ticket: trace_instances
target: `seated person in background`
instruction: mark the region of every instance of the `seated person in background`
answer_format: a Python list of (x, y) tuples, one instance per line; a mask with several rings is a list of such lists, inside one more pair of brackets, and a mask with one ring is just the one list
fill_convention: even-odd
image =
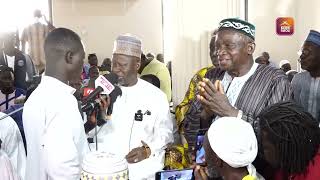
[(17, 88), (24, 89), (22, 90), (27, 90), (27, 81), (31, 79), (35, 74), (35, 69), (32, 61), (30, 57), (15, 47), (15, 43), (17, 38), (15, 32), (7, 32), (3, 37), (3, 46), (4, 46), (0, 53), (0, 65), (5, 65), (11, 68), (12, 68), (14, 75), (14, 86)]
[(102, 63), (100, 67), (99, 68), (100, 74), (106, 74), (111, 72), (111, 63), (112, 63), (110, 58), (105, 58)]
[(149, 74), (147, 74), (140, 77), (140, 78), (152, 84), (160, 89), (160, 81), (155, 75)]
[(189, 86), (187, 91), (183, 100), (176, 108), (175, 112), (177, 123), (180, 133), (184, 133), (183, 126), (182, 126), (184, 121), (185, 115), (189, 109), (195, 98), (198, 93), (196, 86), (204, 77), (211, 79), (211, 72), (214, 68), (219, 66), (219, 63), (216, 55), (214, 51), (215, 51), (215, 38), (217, 31), (215, 30), (212, 35), (209, 46), (209, 53), (212, 64), (212, 65), (201, 69), (193, 76), (189, 84)]
[[(0, 120), (0, 138), (2, 142), (1, 148), (2, 152), (3, 150), (9, 158), (14, 168), (14, 171), (16, 171), (18, 175), (21, 180), (25, 180), (24, 179), (26, 168), (26, 154), (25, 149), (21, 135), (16, 123), (15, 123), (13, 119), (10, 116)], [(5, 113), (0, 112), (0, 118), (6, 115)]]
[(320, 134), (319, 123), (307, 112), (293, 102), (282, 102), (273, 105), (263, 110), (259, 115), (261, 130), (261, 138), (264, 155), (269, 164), (279, 171), (272, 180), (320, 180), (320, 173), (319, 169), (320, 165), (320, 150), (319, 152)]
[[(205, 157), (207, 165), (209, 176), (212, 168), (216, 169), (223, 178), (225, 180), (260, 180), (265, 179), (257, 173), (255, 168), (252, 164), (256, 157), (258, 152), (258, 145), (254, 130), (250, 124), (240, 119), (233, 117), (224, 117), (213, 122), (208, 131), (205, 137), (204, 143)], [(195, 176), (197, 180), (207, 179), (207, 176), (202, 167), (197, 166), (195, 170)]]
[(141, 66), (139, 70), (141, 77), (142, 75), (151, 74), (157, 76), (157, 77), (160, 81), (160, 89), (167, 95), (167, 99), (169, 103), (171, 100), (171, 79), (169, 71), (165, 64), (160, 62), (157, 60), (153, 58), (146, 58), (146, 56), (142, 55), (141, 58)]
[(279, 68), (283, 70), (285, 73), (289, 71), (290, 69), (291, 71), (291, 66), (289, 61), (287, 60), (281, 60), (279, 64)]
[(12, 68), (9, 67), (4, 65), (0, 65), (0, 91), (1, 89), (0, 96), (0, 111), (2, 112), (6, 110), (12, 105), (13, 105), (17, 102), (23, 102), (25, 98), (26, 90), (21, 89), (19, 88), (15, 88), (14, 83), (14, 76)]

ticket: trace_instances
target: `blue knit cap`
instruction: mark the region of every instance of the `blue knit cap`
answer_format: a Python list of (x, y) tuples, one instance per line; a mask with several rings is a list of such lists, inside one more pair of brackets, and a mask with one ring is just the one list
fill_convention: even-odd
[(319, 46), (320, 46), (320, 33), (314, 30), (310, 30), (310, 31), (306, 40), (306, 41), (311, 42)]

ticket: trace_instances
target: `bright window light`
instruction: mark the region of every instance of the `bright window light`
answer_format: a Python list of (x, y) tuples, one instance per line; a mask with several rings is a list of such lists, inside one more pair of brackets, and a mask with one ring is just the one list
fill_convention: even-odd
[(49, 21), (49, 13), (48, 0), (0, 0), (1, 11), (0, 12), (0, 32), (5, 32), (9, 30), (14, 30), (18, 29), (20, 34), (22, 33), (24, 27), (25, 27), (33, 22), (33, 11), (36, 9), (40, 9), (42, 12), (47, 18)]

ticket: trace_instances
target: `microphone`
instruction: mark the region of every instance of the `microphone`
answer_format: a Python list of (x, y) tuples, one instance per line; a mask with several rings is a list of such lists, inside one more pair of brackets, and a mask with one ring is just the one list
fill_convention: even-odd
[(88, 96), (96, 89), (92, 88), (84, 88), (83, 91), (83, 97), (86, 98), (88, 97), (86, 96)]
[(103, 76), (101, 74), (95, 81), (95, 83), (96, 89), (92, 90), (94, 89), (89, 88), (86, 90), (85, 88), (84, 94), (88, 94), (88, 95), (84, 100), (82, 103), (81, 107), (82, 111), (87, 112), (93, 110), (101, 101), (97, 96), (98, 94), (102, 94), (109, 95), (110, 99), (110, 104), (107, 111), (107, 115), (111, 115), (112, 114), (113, 104), (116, 100), (119, 95), (120, 95), (121, 97), (122, 93), (121, 89), (117, 86), (118, 82), (118, 77), (115, 73), (110, 73)]
[(95, 81), (95, 83), (96, 89), (91, 92), (84, 100), (84, 104), (85, 103), (92, 100), (96, 98), (97, 95), (101, 93), (102, 94), (110, 94), (114, 89), (115, 88), (114, 85), (118, 83), (118, 76), (114, 73), (110, 73), (103, 76), (101, 74)]

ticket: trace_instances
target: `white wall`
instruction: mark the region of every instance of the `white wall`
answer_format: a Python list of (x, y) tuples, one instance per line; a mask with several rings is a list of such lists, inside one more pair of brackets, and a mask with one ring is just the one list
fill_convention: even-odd
[(292, 2), (296, 0), (285, 0), (281, 1), (275, 0), (250, 0), (249, 3), (249, 21), (256, 25), (256, 40), (257, 48), (256, 46), (255, 56), (260, 56), (261, 52), (265, 51), (269, 52), (272, 61), (278, 66), (280, 61), (284, 59), (288, 59), (295, 68), (298, 56), (296, 52), (298, 51), (297, 36), (298, 38), (297, 31), (291, 36), (280, 36), (276, 34), (276, 19), (279, 17), (296, 17), (296, 4)]
[[(294, 0), (249, 0), (249, 21), (256, 25), (256, 41), (257, 47), (255, 53), (256, 56), (260, 55), (261, 52), (266, 51), (270, 53), (271, 58), (278, 67), (279, 61), (285, 59), (289, 60), (291, 62), (293, 69), (297, 68), (297, 60), (299, 57), (297, 53), (307, 36), (310, 29), (314, 29), (320, 32), (320, 11), (319, 13), (320, 1), (318, 0), (308, 0), (304, 1)], [(295, 25), (295, 33), (291, 36), (281, 36), (277, 35), (275, 29), (276, 25), (275, 22), (278, 17), (293, 17)]]
[(53, 21), (55, 26), (60, 27), (66, 27), (72, 29), (80, 35), (86, 47), (86, 53), (97, 53), (100, 62), (106, 57), (111, 57), (114, 41), (119, 34), (128, 33), (134, 34), (141, 38), (143, 45), (144, 52), (149, 52), (158, 53), (163, 51), (162, 34), (162, 23), (161, 0), (53, 0)]

